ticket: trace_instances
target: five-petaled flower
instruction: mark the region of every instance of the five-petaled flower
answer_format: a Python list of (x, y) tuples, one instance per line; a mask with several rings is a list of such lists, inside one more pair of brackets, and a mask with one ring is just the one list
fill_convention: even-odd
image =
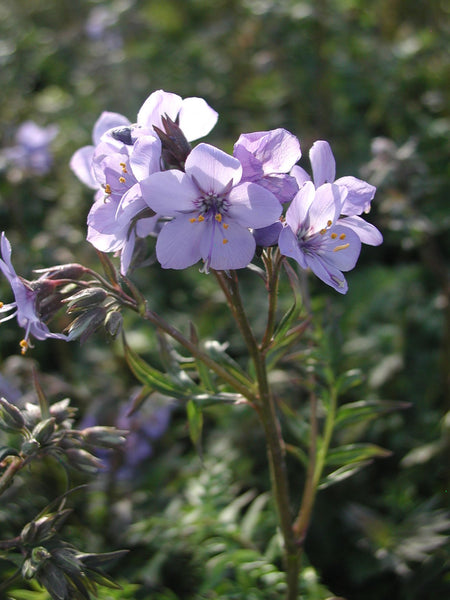
[[(334, 156), (328, 142), (321, 140), (314, 143), (310, 150), (309, 154), (313, 175), (313, 181), (316, 189), (326, 183), (333, 183), (347, 192), (341, 207), (341, 218), (340, 223), (356, 232), (362, 243), (375, 246), (382, 243), (383, 237), (377, 228), (360, 217), (363, 212), (367, 213), (370, 211), (371, 203), (376, 191), (374, 186), (362, 180), (352, 176), (344, 176), (335, 180), (336, 168)], [(296, 164), (290, 172), (295, 177), (300, 188), (306, 182), (311, 180), (309, 174), (301, 167)]]
[(11, 261), (11, 244), (2, 231), (0, 246), (1, 252), (0, 269), (9, 282), (11, 287), (16, 301), (6, 305), (0, 302), (0, 313), (12, 313), (0, 319), (0, 323), (16, 317), (19, 325), (25, 329), (25, 334), (20, 343), (23, 355), (26, 351), (31, 346), (30, 335), (39, 340), (50, 338), (63, 339), (68, 340), (67, 335), (56, 333), (52, 333), (44, 322), (43, 324), (37, 308), (37, 294), (24, 279), (17, 275)]
[(281, 214), (281, 205), (275, 196), (260, 185), (250, 182), (241, 183), (242, 167), (237, 159), (210, 145), (202, 143), (195, 147), (187, 158), (184, 172), (175, 169), (153, 174), (140, 183), (144, 199), (155, 212), (174, 218), (162, 227), (157, 239), (156, 250), (158, 259), (163, 268), (184, 269), (203, 259), (206, 273), (209, 269), (222, 270), (245, 268), (253, 258), (256, 245), (249, 228), (260, 228), (273, 224)]
[(347, 193), (345, 189), (334, 184), (326, 183), (322, 185), (316, 190), (313, 183), (309, 181), (304, 184), (295, 197), (286, 213), (286, 222), (280, 234), (278, 242), (281, 253), (296, 260), (303, 269), (310, 269), (323, 281), (341, 293), (346, 293), (348, 289), (348, 284), (341, 271), (350, 271), (355, 265), (361, 249), (361, 242), (359, 237), (351, 228), (345, 227), (339, 219)]

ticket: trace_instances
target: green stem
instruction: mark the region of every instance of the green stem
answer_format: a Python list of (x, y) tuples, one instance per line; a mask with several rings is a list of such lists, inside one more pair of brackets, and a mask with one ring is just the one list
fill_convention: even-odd
[(227, 281), (223, 280), (223, 274), (216, 274), (226, 294), (230, 307), (245, 341), (254, 365), (258, 384), (259, 398), (257, 409), (265, 433), (272, 488), (277, 509), (280, 526), (284, 541), (284, 558), (287, 583), (287, 591), (286, 600), (296, 600), (298, 596), (299, 552), (292, 527), (292, 514), (290, 504), (290, 495), (286, 467), (284, 442), (282, 438), (280, 425), (276, 411), (267, 376), (264, 354), (259, 348), (247, 318), (240, 293), (236, 272), (232, 271)]
[[(278, 298), (278, 289), (281, 258), (279, 250), (272, 252), (270, 248), (262, 257), (266, 267), (267, 277), (267, 281), (266, 285), (269, 299), (268, 314), (266, 328), (261, 345), (261, 349), (264, 350), (268, 347), (272, 339), (275, 327), (277, 302)], [(275, 253), (275, 261), (273, 255)]]
[(25, 460), (18, 456), (13, 456), (8, 459), (10, 463), (0, 478), (0, 495), (10, 486), (15, 475), (25, 464)]

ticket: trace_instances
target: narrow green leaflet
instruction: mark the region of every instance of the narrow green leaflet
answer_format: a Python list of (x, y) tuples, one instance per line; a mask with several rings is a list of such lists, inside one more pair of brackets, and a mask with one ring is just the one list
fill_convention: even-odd
[(344, 404), (339, 407), (336, 418), (335, 427), (340, 428), (350, 425), (374, 419), (383, 414), (398, 410), (403, 410), (409, 407), (409, 403), (404, 402), (381, 400), (365, 400), (356, 402)]
[(340, 482), (350, 477), (358, 472), (363, 468), (368, 465), (373, 461), (367, 460), (355, 464), (355, 463), (343, 466), (324, 477), (317, 489), (324, 489), (332, 485)]
[(189, 400), (186, 406), (189, 428), (190, 437), (194, 445), (198, 448), (200, 443), (203, 426), (203, 416), (201, 408), (193, 400)]
[(368, 459), (384, 457), (391, 455), (391, 452), (374, 444), (366, 443), (357, 443), (353, 444), (348, 444), (331, 449), (327, 454), (325, 465), (334, 466), (343, 466), (368, 460)]

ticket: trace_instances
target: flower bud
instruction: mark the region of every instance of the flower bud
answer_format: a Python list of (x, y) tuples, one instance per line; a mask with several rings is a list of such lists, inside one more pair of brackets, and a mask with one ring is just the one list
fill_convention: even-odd
[(113, 310), (108, 313), (104, 323), (106, 330), (111, 336), (115, 336), (122, 330), (123, 318), (122, 314), (117, 310)]
[(4, 398), (0, 396), (0, 428), (6, 431), (15, 432), (21, 431), (24, 427), (25, 423), (23, 416), (21, 412), (17, 407), (10, 403)]
[(109, 448), (123, 445), (126, 441), (124, 435), (128, 433), (126, 430), (120, 430), (113, 427), (94, 426), (85, 429), (80, 432), (87, 443), (93, 446), (104, 447)]
[(63, 302), (67, 304), (67, 313), (69, 313), (83, 309), (99, 305), (105, 300), (108, 295), (104, 289), (99, 287), (90, 288), (84, 289), (65, 299)]
[(75, 339), (79, 339), (82, 344), (101, 324), (104, 320), (107, 312), (105, 307), (96, 307), (88, 310), (77, 317), (72, 323), (69, 328), (69, 334), (68, 338), (70, 342)]
[(22, 444), (21, 449), (22, 453), (26, 456), (29, 456), (38, 450), (39, 450), (40, 446), (39, 442), (36, 440), (32, 438), (32, 439), (27, 440)]
[(70, 448), (65, 453), (69, 461), (70, 465), (80, 470), (88, 473), (93, 474), (97, 473), (102, 466), (102, 462), (90, 453), (82, 449)]
[(62, 279), (79, 280), (88, 270), (87, 268), (79, 264), (73, 263), (68, 264), (58, 265), (52, 267), (36, 270), (34, 272), (42, 275), (40, 279)]
[(177, 123), (173, 121), (166, 115), (161, 118), (165, 132), (154, 125), (154, 129), (160, 140), (162, 145), (162, 150), (161, 155), (167, 169), (176, 168), (184, 170), (184, 165), (187, 157), (191, 151), (191, 147), (185, 136)]
[(52, 417), (40, 422), (36, 425), (32, 432), (33, 437), (41, 446), (45, 444), (49, 441), (55, 430), (55, 419), (56, 418)]

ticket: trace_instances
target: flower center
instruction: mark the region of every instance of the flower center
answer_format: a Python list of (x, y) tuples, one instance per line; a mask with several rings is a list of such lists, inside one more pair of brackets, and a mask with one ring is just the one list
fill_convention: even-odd
[[(225, 193), (219, 194), (212, 192), (203, 192), (201, 196), (195, 202), (196, 208), (199, 212), (198, 216), (190, 219), (190, 223), (200, 223), (205, 222), (213, 224), (213, 231), (217, 225), (222, 226), (223, 230), (228, 229), (229, 224), (224, 221), (230, 204)], [(228, 239), (223, 236), (222, 241), (223, 245), (228, 243)]]

